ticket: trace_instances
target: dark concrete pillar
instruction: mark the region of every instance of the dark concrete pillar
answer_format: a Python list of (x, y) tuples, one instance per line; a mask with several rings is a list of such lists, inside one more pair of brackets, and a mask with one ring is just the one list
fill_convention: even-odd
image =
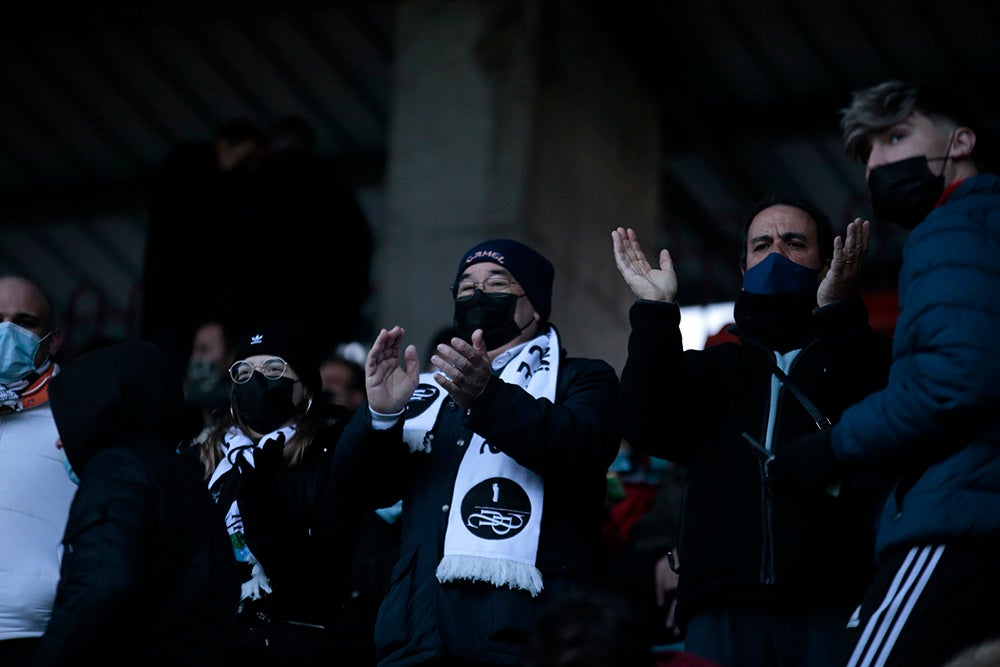
[(415, 1), (402, 3), (397, 22), (396, 79), (386, 187), (386, 214), (378, 232), (374, 307), (376, 327), (403, 324), (422, 358), (429, 356), (429, 340), (439, 328), (450, 323), (452, 308), (448, 290), (461, 254), (470, 246), (491, 237), (506, 236), (528, 243), (550, 258), (556, 266), (552, 319), (571, 355), (604, 358), (619, 370), (624, 362), (628, 332), (627, 309), (632, 299), (614, 265), (609, 234), (616, 225), (633, 226), (651, 245), (657, 212), (659, 136), (655, 106), (626, 65), (573, 2)]

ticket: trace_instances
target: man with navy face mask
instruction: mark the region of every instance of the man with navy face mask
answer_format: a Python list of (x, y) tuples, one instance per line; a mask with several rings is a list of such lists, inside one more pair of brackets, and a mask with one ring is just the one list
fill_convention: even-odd
[(858, 219), (848, 225), (845, 235), (834, 239), (829, 219), (812, 204), (795, 198), (772, 198), (755, 205), (743, 227), (740, 265), (744, 282), (736, 297), (732, 333), (738, 340), (699, 350), (682, 350), (676, 276), (668, 250), (661, 250), (658, 269), (649, 264), (632, 229), (619, 228), (611, 233), (617, 267), (637, 298), (630, 311), (629, 355), (621, 377), (620, 407), (623, 436), (634, 448), (686, 467), (688, 476), (678, 548), (680, 559), (676, 615), (685, 636), (685, 650), (728, 667), (836, 665), (828, 646), (837, 640), (874, 567), (870, 518), (877, 489), (865, 480), (853, 479), (804, 501), (793, 492), (771, 491), (766, 465), (792, 440), (836, 421), (844, 408), (885, 384), (889, 357), (888, 342), (871, 331), (863, 301), (851, 289), (867, 248), (869, 223)]
[(36, 645), (48, 622), (59, 577), (59, 548), (71, 501), (76, 489), (54, 444), (58, 437), (48, 400), (48, 382), (60, 370), (50, 357), (58, 350), (63, 335), (55, 325), (54, 310), (50, 301), (36, 284), (21, 276), (0, 276), (0, 664), (9, 667), (30, 664)]
[(885, 476), (894, 485), (878, 517), (876, 553), (880, 568), (847, 627), (843, 665), (941, 665), (966, 647), (997, 637), (1000, 609), (1000, 479), (1000, 361), (995, 342), (1000, 330), (1000, 274), (995, 267), (1000, 238), (1000, 179), (996, 174), (990, 126), (953, 91), (934, 85), (889, 81), (855, 93), (840, 122), (848, 154), (864, 164), (876, 219), (909, 228), (899, 279), (899, 314), (895, 328), (889, 385), (845, 411), (839, 424), (823, 434), (804, 437), (776, 456), (771, 467), (775, 483), (800, 486), (804, 495), (849, 472), (861, 470)]

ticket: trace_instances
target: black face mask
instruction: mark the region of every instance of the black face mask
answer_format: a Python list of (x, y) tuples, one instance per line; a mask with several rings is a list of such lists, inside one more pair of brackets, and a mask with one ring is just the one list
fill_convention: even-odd
[(284, 377), (273, 380), (269, 380), (259, 373), (255, 371), (250, 380), (245, 383), (234, 385), (232, 398), (238, 411), (239, 419), (248, 427), (259, 434), (267, 434), (281, 427), (291, 419), (296, 407), (292, 398), (295, 381)]
[[(934, 175), (929, 168), (929, 159), (924, 156), (917, 156), (890, 163), (875, 168), (869, 173), (868, 182), (874, 215), (881, 220), (897, 224), (911, 230), (929, 214), (940, 198), (944, 190), (943, 166), (940, 174)], [(947, 160), (947, 157), (932, 160)]]
[(456, 299), (453, 324), (456, 336), (471, 344), (472, 333), (477, 329), (482, 329), (484, 333), (484, 341), (488, 350), (494, 350), (516, 338), (523, 331), (514, 320), (518, 295), (503, 293), (486, 293), (477, 289), (472, 296)]

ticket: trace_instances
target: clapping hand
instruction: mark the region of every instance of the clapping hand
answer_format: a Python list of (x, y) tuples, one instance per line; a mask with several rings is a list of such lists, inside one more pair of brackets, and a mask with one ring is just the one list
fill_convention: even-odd
[(659, 269), (652, 268), (638, 242), (634, 229), (619, 227), (612, 231), (613, 249), (617, 268), (636, 297), (647, 300), (669, 302), (674, 300), (677, 292), (677, 279), (669, 252), (665, 249), (660, 250), (659, 261)]
[(403, 365), (400, 364), (400, 346), (406, 331), (401, 327), (396, 326), (389, 330), (382, 329), (368, 353), (365, 366), (366, 391), (370, 408), (379, 414), (396, 414), (403, 409), (417, 386), (419, 379), (419, 362), (415, 346), (408, 345), (403, 352)]
[(439, 371), (435, 376), (435, 381), (444, 388), (458, 405), (468, 408), (483, 391), (492, 375), (492, 367), (481, 328), (472, 333), (471, 344), (459, 338), (452, 338), (449, 344), (439, 344), (430, 361)]
[(821, 307), (834, 302), (844, 297), (852, 291), (854, 283), (863, 263), (868, 247), (870, 231), (870, 222), (857, 217), (846, 229), (845, 238), (838, 236), (834, 239), (834, 250), (829, 269), (819, 286), (817, 294), (817, 305)]

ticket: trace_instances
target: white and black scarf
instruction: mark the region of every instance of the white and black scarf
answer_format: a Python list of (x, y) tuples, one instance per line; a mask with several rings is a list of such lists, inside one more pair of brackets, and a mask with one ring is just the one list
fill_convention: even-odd
[[(488, 443), (480, 434), (474, 434), (462, 459), (454, 484), (444, 544), (444, 555), (436, 571), (437, 579), (443, 583), (462, 579), (480, 581), (527, 591), (536, 597), (543, 588), (542, 575), (535, 566), (539, 539), (544, 497), (543, 479)], [(558, 336), (553, 327), (547, 332), (526, 343), (500, 374), (500, 380), (523, 388), (534, 397), (555, 401), (560, 351)], [(444, 398), (444, 393), (433, 380), (433, 373), (421, 375), (421, 384), (407, 408), (408, 417), (404, 425), (404, 437), (412, 452), (430, 451), (433, 436), (431, 432)]]
[[(296, 432), (294, 426), (282, 428), (263, 436), (256, 445), (240, 428), (233, 426), (228, 429), (224, 437), (223, 446), (225, 455), (218, 464), (208, 484), (209, 489), (218, 502), (223, 476), (231, 472), (236, 475), (241, 474), (237, 462), (237, 457), (242, 457), (252, 468), (254, 464), (254, 452), (280, 433), (284, 435), (286, 444)], [(248, 563), (251, 567), (251, 578), (242, 584), (241, 609), (244, 600), (256, 600), (272, 592), (269, 579), (264, 571), (263, 567), (249, 549), (244, 535), (243, 520), (235, 495), (226, 511), (226, 526), (238, 561)]]

